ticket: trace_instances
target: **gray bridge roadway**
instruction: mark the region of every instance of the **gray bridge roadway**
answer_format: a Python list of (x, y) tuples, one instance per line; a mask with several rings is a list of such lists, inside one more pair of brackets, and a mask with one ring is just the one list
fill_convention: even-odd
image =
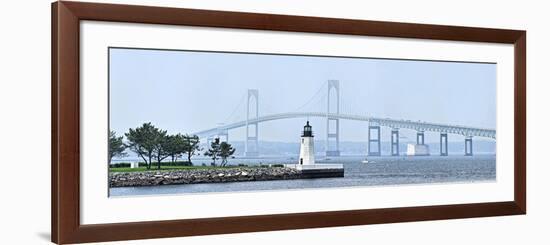
[[(335, 118), (347, 120), (364, 121), (368, 122), (373, 125), (382, 126), (398, 129), (409, 129), (421, 132), (434, 132), (455, 134), (462, 135), (469, 137), (482, 137), (496, 139), (496, 130), (491, 129), (454, 125), (417, 121), (383, 118), (355, 115), (316, 112), (292, 112), (288, 113), (282, 113), (267, 115), (249, 119), (247, 124), (254, 124), (269, 121), (293, 118), (319, 117), (326, 118)], [(218, 134), (224, 131), (246, 126), (248, 120), (245, 120), (227, 124), (217, 127), (193, 133), (202, 138)]]

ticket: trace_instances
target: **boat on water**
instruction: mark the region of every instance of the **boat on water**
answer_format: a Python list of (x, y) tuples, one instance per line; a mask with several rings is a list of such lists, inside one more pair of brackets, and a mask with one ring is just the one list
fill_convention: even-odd
[(369, 161), (366, 157), (365, 159), (360, 162), (367, 164), (366, 163), (372, 162), (371, 163), (373, 162), (371, 161)]

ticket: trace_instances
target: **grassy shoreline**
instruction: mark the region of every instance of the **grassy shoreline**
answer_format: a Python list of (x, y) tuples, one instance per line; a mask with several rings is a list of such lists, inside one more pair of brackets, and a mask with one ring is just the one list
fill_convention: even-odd
[(166, 171), (189, 170), (204, 170), (223, 169), (244, 168), (242, 167), (249, 168), (259, 168), (280, 167), (284, 166), (279, 164), (280, 165), (270, 165), (272, 166), (267, 165), (245, 166), (234, 165), (222, 166), (205, 166), (199, 165), (201, 166), (163, 166), (159, 169), (157, 169), (157, 166), (152, 166), (150, 170), (145, 167), (134, 168), (124, 167), (110, 167), (109, 170), (110, 173), (115, 173), (136, 172), (159, 171)]

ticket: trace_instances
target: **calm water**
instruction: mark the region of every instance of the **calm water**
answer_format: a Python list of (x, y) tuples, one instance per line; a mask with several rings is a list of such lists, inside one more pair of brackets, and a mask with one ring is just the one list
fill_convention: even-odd
[[(318, 160), (319, 163), (344, 163), (345, 177), (341, 178), (332, 178), (310, 179), (265, 181), (198, 184), (143, 187), (123, 187), (110, 189), (110, 196), (145, 195), (191, 193), (218, 192), (229, 192), (313, 188), (323, 188), (365, 186), (390, 185), (419, 184), (456, 182), (496, 181), (496, 161), (494, 155), (478, 155), (473, 157), (455, 156), (442, 157), (438, 156), (422, 157), (371, 157), (368, 164), (361, 163), (362, 157), (334, 157), (329, 160)], [(293, 163), (297, 160), (274, 158), (261, 159), (264, 164), (275, 163)], [(257, 159), (232, 159), (241, 163), (259, 162)]]

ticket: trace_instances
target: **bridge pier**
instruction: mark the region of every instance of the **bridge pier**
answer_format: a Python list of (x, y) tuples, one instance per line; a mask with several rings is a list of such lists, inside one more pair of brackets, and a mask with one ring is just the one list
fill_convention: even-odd
[(465, 156), (473, 156), (473, 143), (472, 136), (467, 136), (465, 139)]
[(227, 129), (222, 129), (223, 125), (221, 122), (218, 126), (217, 131), (215, 135), (212, 135), (209, 137), (218, 138), (220, 139), (220, 142), (229, 142), (229, 138), (228, 131)]
[(228, 130), (219, 130), (217, 134), (211, 135), (206, 138), (206, 144), (208, 149), (210, 147), (212, 142), (217, 138), (219, 139), (220, 143), (223, 142), (229, 142), (229, 139)]
[(394, 128), (391, 132), (391, 155), (394, 156), (399, 156), (399, 133), (398, 129)]
[[(245, 152), (245, 156), (250, 157), (254, 157), (259, 155), (258, 150), (258, 127), (259, 109), (259, 105), (258, 107), (259, 101), (258, 96), (259, 94), (257, 89), (249, 89), (248, 92), (247, 103), (246, 126)], [(253, 97), (255, 104), (255, 112), (251, 118), (250, 105), (250, 101)], [(251, 133), (249, 128), (253, 127), (253, 136)], [(253, 122), (249, 122), (252, 118)]]
[[(328, 84), (327, 107), (327, 126), (326, 133), (327, 131), (326, 142), (326, 156), (340, 156), (339, 145), (339, 117), (330, 117), (328, 116), (330, 113), (339, 114), (339, 81), (337, 80), (328, 80)], [(331, 91), (333, 88), (336, 92), (336, 99), (335, 101), (336, 105), (335, 112), (331, 112), (331, 107), (330, 109), (331, 101)], [(331, 123), (333, 127), (331, 132)]]
[(220, 142), (229, 142), (229, 138), (228, 131), (226, 130), (222, 131), (216, 136), (219, 138), (220, 138)]
[(424, 131), (419, 131), (418, 130), (416, 139), (417, 145), (424, 145), (424, 141), (425, 143), (424, 139), (425, 139), (424, 135)]
[(444, 132), (440, 134), (440, 155), (443, 156), (448, 156), (448, 137), (447, 133)]
[(213, 141), (214, 137), (212, 136), (208, 136), (206, 139), (206, 148), (207, 146), (206, 150), (210, 148), (211, 144)]
[[(380, 156), (381, 154), (380, 134), (380, 126), (373, 126), (369, 125), (368, 130), (368, 156)], [(374, 143), (376, 146), (376, 150), (374, 150), (372, 146)], [(375, 133), (371, 132), (375, 130)], [(377, 138), (372, 138), (375, 136)]]

